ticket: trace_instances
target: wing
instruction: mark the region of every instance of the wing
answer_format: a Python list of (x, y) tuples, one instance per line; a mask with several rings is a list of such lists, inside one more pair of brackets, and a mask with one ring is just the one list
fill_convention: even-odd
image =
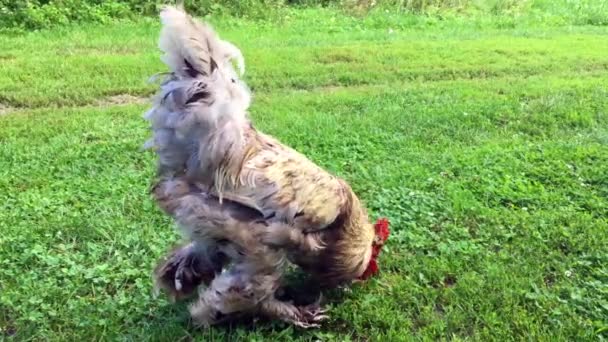
[(309, 233), (325, 229), (337, 220), (348, 200), (348, 194), (343, 181), (327, 172), (296, 151), (285, 146), (271, 137), (258, 133), (258, 152), (244, 164), (240, 176), (240, 182), (235, 186), (223, 188), (222, 197), (237, 202), (261, 212), (267, 220), (275, 220), (284, 222), (304, 232)]

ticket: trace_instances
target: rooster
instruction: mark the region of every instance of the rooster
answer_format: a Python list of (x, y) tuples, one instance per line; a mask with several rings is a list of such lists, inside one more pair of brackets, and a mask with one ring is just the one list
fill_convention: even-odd
[[(163, 60), (170, 69), (163, 82), (154, 107), (144, 116), (152, 122), (153, 136), (146, 146), (154, 147), (158, 156), (158, 172), (162, 182), (173, 179), (183, 180), (186, 193), (197, 194), (203, 193), (217, 199), (218, 205), (227, 202), (257, 213), (259, 217), (248, 221), (238, 229), (225, 229), (220, 234), (225, 241), (236, 241), (245, 231), (256, 240), (269, 247), (264, 253), (285, 253), (288, 259), (302, 268), (323, 285), (334, 286), (370, 277), (378, 271), (377, 257), (388, 236), (388, 221), (381, 220), (374, 224), (370, 223), (366, 209), (347, 182), (327, 172), (299, 153), (253, 127), (247, 111), (251, 100), (250, 92), (239, 76), (244, 73), (244, 61), (240, 50), (230, 43), (220, 39), (211, 27), (189, 16), (183, 9), (169, 6), (161, 11), (162, 30), (159, 46), (164, 53)], [(171, 266), (156, 274), (161, 279), (175, 278), (176, 284), (182, 275), (172, 273), (190, 259), (197, 248), (189, 245), (177, 250), (168, 261)], [(155, 193), (158, 202), (162, 202), (163, 196), (174, 197), (173, 190)], [(197, 235), (185, 228), (187, 237), (197, 242)], [(210, 260), (203, 268), (209, 271), (215, 268)], [(191, 278), (203, 281), (202, 277)]]

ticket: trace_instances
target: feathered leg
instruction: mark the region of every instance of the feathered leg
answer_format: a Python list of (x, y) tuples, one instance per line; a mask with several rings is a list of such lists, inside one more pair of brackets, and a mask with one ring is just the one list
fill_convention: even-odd
[(202, 284), (208, 285), (221, 270), (226, 261), (224, 256), (220, 253), (216, 246), (210, 245), (205, 246), (197, 242), (191, 242), (176, 247), (158, 264), (154, 271), (155, 285), (156, 290), (162, 289), (167, 292), (171, 301), (181, 300), (192, 295), (198, 286)]
[[(258, 313), (305, 328), (317, 327), (319, 322), (326, 318), (318, 303), (301, 307), (275, 299), (275, 294), (281, 282), (285, 264), (285, 253), (283, 249), (270, 248), (258, 240), (259, 232), (268, 226), (259, 213), (230, 201), (226, 200), (222, 203), (215, 197), (205, 193), (182, 180), (173, 179), (161, 182), (155, 187), (154, 194), (161, 207), (174, 217), (185, 233), (196, 242), (184, 246), (173, 254), (161, 269), (160, 283), (171, 292), (179, 294), (193, 290), (193, 284), (202, 282), (206, 275), (213, 275), (225, 264), (213, 260), (214, 255), (225, 255), (232, 261), (230, 268), (213, 278), (209, 287), (201, 292), (197, 301), (189, 308), (193, 321), (199, 326), (210, 326), (233, 318), (240, 315)], [(196, 245), (201, 244), (206, 248), (201, 248)]]
[[(259, 259), (254, 255), (246, 260), (232, 265), (229, 269), (224, 271), (212, 281), (211, 285), (200, 294), (199, 300), (190, 307), (190, 311), (193, 321), (201, 326), (209, 326), (215, 324), (247, 314), (253, 314), (259, 311), (260, 304), (270, 298), (274, 298), (274, 294), (279, 286), (284, 267), (280, 262), (282, 256), (278, 253), (269, 252), (270, 258), (266, 255)], [(271, 263), (264, 263), (264, 261), (274, 261)]]
[(274, 295), (278, 287), (281, 273), (279, 271), (267, 274), (260, 274), (255, 271), (248, 273), (243, 273), (248, 267), (242, 268), (240, 264), (237, 268), (224, 272), (212, 281), (210, 286), (201, 293), (199, 300), (190, 306), (190, 313), (193, 320), (197, 325), (206, 327), (245, 315), (258, 313), (272, 319), (278, 319), (302, 328), (311, 328), (320, 327), (320, 322), (330, 317), (324, 314), (327, 310), (321, 309), (320, 300), (312, 304), (304, 306), (297, 306), (291, 303), (276, 299)]

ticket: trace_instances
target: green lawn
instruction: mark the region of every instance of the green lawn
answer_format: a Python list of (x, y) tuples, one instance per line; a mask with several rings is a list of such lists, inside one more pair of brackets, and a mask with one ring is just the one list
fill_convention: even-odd
[(243, 49), (247, 65), (247, 80), (254, 92), (252, 114), (258, 127), (302, 152), (327, 169), (347, 179), (376, 216), (389, 216), (393, 231), (387, 251), (381, 258), (382, 275), (350, 292), (332, 294), (332, 318), (319, 330), (301, 331), (279, 323), (260, 322), (198, 331), (188, 326), (186, 307), (152, 297), (150, 271), (157, 260), (177, 238), (170, 220), (157, 209), (146, 193), (154, 172), (154, 155), (139, 150), (149, 133), (141, 116), (155, 87), (146, 83), (148, 76), (163, 70), (156, 47), (159, 26), (154, 21), (68, 28), (17, 35), (0, 35), (0, 312), (0, 340), (238, 340), (356, 340), (360, 341), (459, 340), (595, 340), (608, 338), (608, 26), (546, 26), (529, 22), (473, 19), (423, 20), (387, 15), (358, 20), (323, 10), (302, 11), (284, 23), (259, 25), (247, 21), (216, 20), (217, 31)]

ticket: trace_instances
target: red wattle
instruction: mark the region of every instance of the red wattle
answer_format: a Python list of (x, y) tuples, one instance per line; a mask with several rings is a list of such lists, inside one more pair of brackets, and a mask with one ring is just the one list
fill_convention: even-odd
[(372, 245), (372, 254), (370, 260), (366, 269), (363, 273), (358, 279), (362, 280), (366, 280), (373, 276), (379, 272), (379, 268), (378, 264), (377, 259), (381, 251), (382, 247), (384, 243), (388, 238), (390, 234), (389, 225), (389, 221), (385, 218), (381, 218), (383, 219), (378, 219), (374, 226), (376, 236), (380, 239), (381, 243), (378, 244), (374, 243)]
[(375, 258), (372, 258), (369, 263), (367, 268), (364, 272), (359, 278), (361, 280), (366, 280), (378, 273), (379, 270), (377, 262)]
[(384, 218), (380, 219), (378, 219), (374, 226), (376, 234), (383, 242), (387, 240), (390, 234), (389, 223), (388, 219)]

